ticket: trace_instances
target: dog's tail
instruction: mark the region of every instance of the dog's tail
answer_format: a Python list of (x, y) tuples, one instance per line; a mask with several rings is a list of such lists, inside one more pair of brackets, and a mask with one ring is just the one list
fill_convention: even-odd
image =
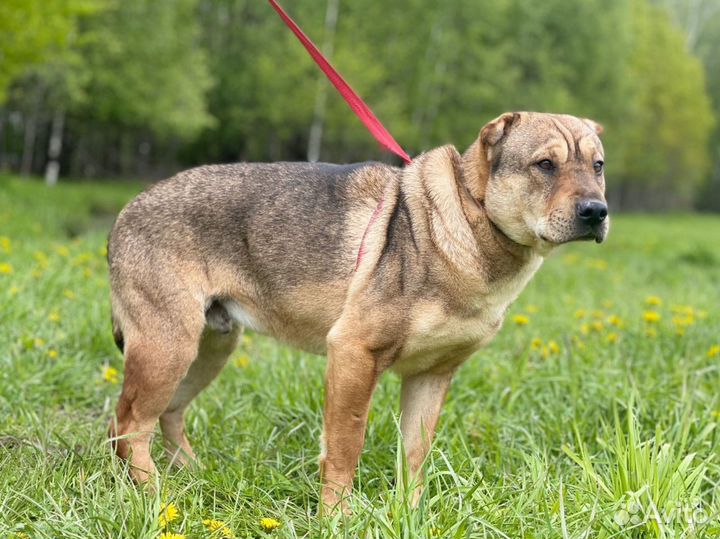
[(121, 353), (124, 353), (124, 337), (122, 331), (119, 326), (115, 317), (111, 315), (112, 331), (114, 341)]

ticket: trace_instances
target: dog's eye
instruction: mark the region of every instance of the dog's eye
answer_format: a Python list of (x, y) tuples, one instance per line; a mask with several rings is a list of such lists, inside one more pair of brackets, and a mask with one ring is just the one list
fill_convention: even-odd
[(552, 161), (548, 159), (544, 159), (535, 164), (539, 167), (539, 168), (545, 171), (552, 171), (556, 168), (555, 167)]
[(604, 163), (603, 161), (599, 160), (600, 161), (596, 161), (593, 165), (594, 171), (598, 174), (599, 174), (603, 171)]

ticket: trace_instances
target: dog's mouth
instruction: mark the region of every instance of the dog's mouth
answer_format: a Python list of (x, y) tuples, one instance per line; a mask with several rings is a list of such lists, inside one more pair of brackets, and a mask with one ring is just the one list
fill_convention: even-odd
[(539, 236), (541, 240), (549, 244), (556, 246), (576, 241), (594, 241), (599, 244), (605, 240), (607, 233), (607, 227), (603, 225), (587, 228), (579, 233), (563, 238), (551, 238), (545, 234), (540, 234)]

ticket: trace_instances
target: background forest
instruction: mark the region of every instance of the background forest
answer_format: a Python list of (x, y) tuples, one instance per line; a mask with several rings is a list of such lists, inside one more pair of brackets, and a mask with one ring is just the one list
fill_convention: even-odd
[[(413, 0), (400, 2), (287, 0), (284, 6), (322, 48), (412, 156), (448, 141), (464, 151), (484, 122), (509, 109), (563, 112), (590, 117), (604, 123), (610, 203), (618, 210), (720, 209), (720, 0), (499, 0), (494, 2)], [(367, 133), (266, 2), (255, 0), (3, 0), (0, 4), (0, 170), (27, 175), (44, 173), (51, 184), (59, 178), (159, 178), (195, 164), (244, 160), (320, 160), (341, 162), (372, 159), (392, 160)]]

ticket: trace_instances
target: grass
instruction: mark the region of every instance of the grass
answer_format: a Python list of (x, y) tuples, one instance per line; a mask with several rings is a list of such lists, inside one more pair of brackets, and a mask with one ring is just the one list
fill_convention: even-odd
[[(427, 467), (428, 487), (417, 510), (408, 509), (401, 475), (405, 472), (397, 426), (398, 379), (385, 376), (375, 395), (350, 518), (320, 519), (315, 516), (318, 498), (317, 456), (321, 426), (323, 359), (291, 349), (250, 333), (219, 379), (195, 401), (187, 421), (189, 436), (204, 465), (200, 470), (163, 471), (156, 495), (136, 488), (127, 480), (124, 465), (112, 457), (104, 434), (118, 394), (124, 364), (111, 339), (104, 245), (112, 216), (142, 187), (138, 184), (67, 184), (50, 191), (38, 183), (0, 176), (0, 538), (156, 538), (173, 533), (189, 537), (462, 537), (513, 538), (720, 537), (719, 455), (720, 379), (720, 255), (713, 243), (720, 235), (720, 217), (691, 215), (616, 217), (607, 244), (571, 244), (549, 259), (513, 308), (498, 338), (461, 367), (451, 389)], [(159, 518), (163, 502), (177, 508), (180, 514), (162, 527)], [(260, 522), (271, 517), (280, 527), (267, 531)], [(156, 441), (157, 462), (162, 470), (167, 464)], [(223, 522), (212, 532), (208, 518)]]

